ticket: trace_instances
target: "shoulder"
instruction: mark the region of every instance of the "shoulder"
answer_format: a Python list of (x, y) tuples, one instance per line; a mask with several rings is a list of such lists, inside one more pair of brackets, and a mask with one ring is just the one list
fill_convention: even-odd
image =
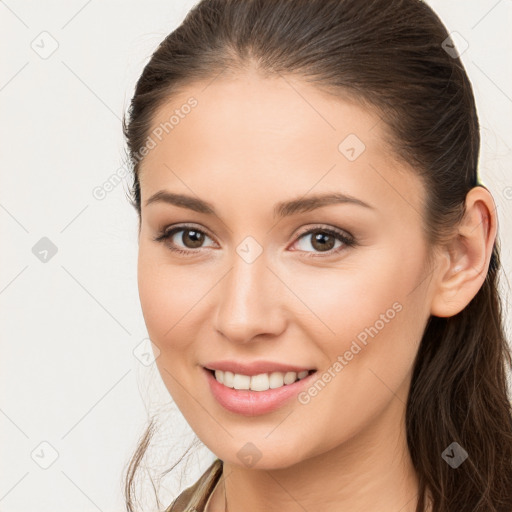
[(217, 457), (195, 483), (184, 490), (175, 498), (165, 512), (203, 512), (205, 504), (213, 490), (222, 473), (222, 461)]

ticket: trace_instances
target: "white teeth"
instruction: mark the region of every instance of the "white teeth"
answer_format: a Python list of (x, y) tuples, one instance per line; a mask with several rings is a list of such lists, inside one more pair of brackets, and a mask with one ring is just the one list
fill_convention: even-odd
[(233, 388), (236, 389), (250, 389), (251, 379), (251, 377), (249, 376), (244, 375), (240, 374), (234, 374), (233, 383)]
[(265, 391), (269, 389), (273, 389), (288, 385), (307, 376), (309, 372), (305, 370), (298, 373), (294, 372), (275, 372), (258, 374), (251, 377), (246, 375), (233, 373), (228, 371), (215, 370), (215, 377), (217, 381), (228, 387), (241, 390)]
[(284, 385), (284, 377), (283, 373), (279, 372), (272, 372), (269, 377), (269, 388), (273, 389), (281, 387)]
[(261, 374), (250, 377), (250, 389), (254, 391), (263, 391), (269, 389), (269, 378), (268, 374), (264, 373), (262, 374)]
[(224, 372), (223, 372), (219, 370), (218, 371), (223, 373), (224, 374), (223, 379), (223, 384), (228, 387), (233, 388), (233, 383), (234, 375), (233, 373), (228, 371)]
[(295, 372), (287, 372), (284, 377), (284, 384), (291, 384), (297, 380), (297, 373)]

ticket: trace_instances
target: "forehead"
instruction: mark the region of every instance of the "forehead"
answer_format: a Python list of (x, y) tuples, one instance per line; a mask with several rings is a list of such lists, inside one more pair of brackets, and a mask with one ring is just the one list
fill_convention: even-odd
[(142, 161), (140, 179), (143, 200), (164, 187), (218, 195), (237, 189), (243, 191), (245, 199), (266, 197), (281, 201), (284, 191), (291, 195), (322, 192), (334, 189), (351, 194), (369, 202), (395, 201), (402, 206), (419, 210), (423, 201), (423, 191), (419, 180), (405, 164), (396, 159), (386, 142), (387, 126), (377, 114), (350, 100), (330, 95), (307, 83), (288, 76), (264, 78), (253, 72), (227, 78), (218, 77), (205, 83), (192, 84), (175, 95), (156, 112), (148, 134), (155, 144)]

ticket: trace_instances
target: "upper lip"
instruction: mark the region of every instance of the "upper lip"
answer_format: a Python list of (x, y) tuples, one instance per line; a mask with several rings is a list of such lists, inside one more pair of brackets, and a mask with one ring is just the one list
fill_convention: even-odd
[(217, 370), (228, 371), (249, 376), (252, 376), (264, 373), (279, 372), (294, 372), (298, 373), (304, 371), (314, 370), (314, 368), (310, 368), (276, 362), (261, 360), (244, 363), (239, 361), (221, 360), (223, 361), (216, 361), (205, 364), (205, 368), (212, 370)]

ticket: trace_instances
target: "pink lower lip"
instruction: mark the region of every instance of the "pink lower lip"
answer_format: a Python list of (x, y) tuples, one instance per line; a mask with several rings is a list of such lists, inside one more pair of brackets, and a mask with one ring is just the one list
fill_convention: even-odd
[(226, 409), (232, 412), (247, 416), (254, 416), (271, 412), (279, 408), (286, 402), (297, 395), (305, 385), (308, 385), (315, 372), (302, 379), (298, 380), (294, 384), (285, 385), (279, 388), (263, 391), (241, 390), (236, 390), (219, 383), (211, 372), (203, 367), (209, 385), (212, 393), (219, 403)]

